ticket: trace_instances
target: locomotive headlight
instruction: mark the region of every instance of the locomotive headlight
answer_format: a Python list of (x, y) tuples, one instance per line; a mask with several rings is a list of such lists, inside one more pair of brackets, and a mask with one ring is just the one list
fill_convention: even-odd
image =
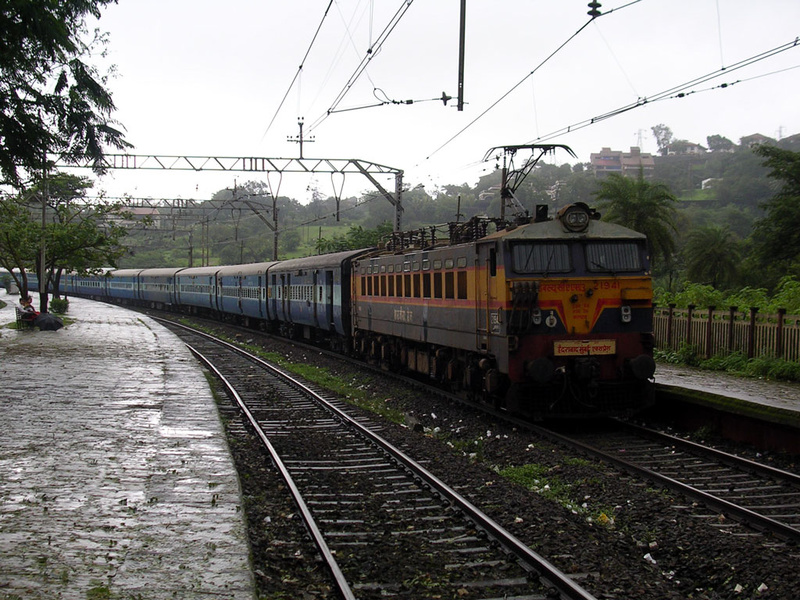
[(621, 308), (621, 320), (623, 323), (627, 323), (631, 322), (632, 317), (631, 312), (631, 307), (627, 305), (623, 305)]
[(576, 232), (584, 231), (588, 226), (590, 219), (589, 213), (584, 207), (579, 204), (568, 206), (561, 216), (561, 220), (565, 227), (571, 231)]
[(540, 325), (542, 322), (542, 317), (541, 310), (539, 309), (534, 309), (532, 312), (532, 317), (531, 315), (532, 323), (535, 325)]

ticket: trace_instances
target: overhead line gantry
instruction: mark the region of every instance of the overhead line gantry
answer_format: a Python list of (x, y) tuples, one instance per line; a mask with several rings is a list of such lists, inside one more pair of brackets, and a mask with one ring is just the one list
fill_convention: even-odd
[[(222, 172), (220, 171), (276, 173), (282, 176), (285, 173), (328, 173), (334, 175), (359, 174), (367, 178), (375, 187), (395, 208), (394, 230), (399, 231), (402, 226), (402, 196), (403, 170), (360, 159), (312, 158), (225, 157), (211, 156), (114, 154), (106, 154), (101, 161), (84, 160), (68, 164), (61, 161), (56, 161), (56, 167), (80, 167), (106, 170), (113, 169), (175, 170)], [(394, 193), (388, 192), (377, 178), (380, 176), (394, 176), (395, 184)]]

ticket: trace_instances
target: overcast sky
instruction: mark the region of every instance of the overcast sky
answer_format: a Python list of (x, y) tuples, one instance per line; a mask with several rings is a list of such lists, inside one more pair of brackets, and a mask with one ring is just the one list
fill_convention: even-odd
[[(408, 185), (473, 184), (496, 165), (481, 160), (490, 147), (541, 142), (569, 144), (583, 163), (604, 146), (623, 151), (640, 144), (644, 152), (657, 152), (650, 127), (659, 123), (670, 127), (675, 137), (704, 145), (708, 135), (719, 134), (737, 143), (742, 136), (759, 133), (776, 138), (800, 133), (800, 45), (782, 50), (800, 37), (800, 3), (796, 0), (619, 0), (602, 2), (602, 16), (589, 23), (586, 0), (467, 0), (464, 111), (457, 111), (455, 99), (444, 106), (440, 95), (457, 96), (459, 0), (131, 0), (120, 0), (89, 25), (111, 33), (106, 62), (116, 64), (117, 76), (108, 82), (117, 107), (114, 117), (124, 126), (134, 154), (157, 155), (299, 157), (299, 145), (286, 140), (298, 135), (298, 118), (304, 119), (305, 135), (315, 139), (304, 146), (304, 157), (354, 158), (402, 169)], [(216, 191), (251, 179), (267, 181), (266, 174), (116, 170), (97, 185), (112, 196), (126, 193), (135, 197), (207, 199)], [(327, 197), (336, 191), (329, 174), (284, 176), (278, 192), (307, 203), (311, 186)], [(373, 190), (366, 178), (348, 174), (343, 195)], [(581, 128), (591, 119), (646, 99), (644, 106)], [(368, 55), (372, 57), (363, 73), (348, 87), (348, 82)], [(558, 164), (576, 161), (562, 152), (551, 159)], [(679, 99), (666, 92), (679, 88), (691, 93)], [(717, 77), (684, 89), (684, 84), (713, 75)], [(381, 102), (408, 100), (415, 103), (372, 106)], [(763, 58), (737, 70), (735, 66), (759, 57)], [(387, 36), (385, 29), (402, 13)], [(368, 49), (383, 39), (370, 55)]]

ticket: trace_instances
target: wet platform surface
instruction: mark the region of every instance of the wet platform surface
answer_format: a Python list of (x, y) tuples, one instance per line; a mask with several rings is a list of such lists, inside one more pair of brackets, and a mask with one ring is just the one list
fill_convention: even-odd
[(657, 384), (694, 390), (717, 396), (733, 398), (764, 407), (800, 414), (800, 383), (793, 383), (740, 377), (722, 372), (710, 371), (662, 363), (658, 363), (655, 378)]
[[(76, 321), (58, 331), (22, 331), (0, 326), (0, 541), (0, 597), (32, 599), (138, 598), (145, 599), (252, 599), (254, 595), (239, 484), (209, 387), (197, 362), (175, 336), (146, 316), (105, 304), (72, 298), (68, 317)], [(10, 305), (0, 312), (0, 325), (13, 322), (17, 298), (0, 289), (0, 298)]]

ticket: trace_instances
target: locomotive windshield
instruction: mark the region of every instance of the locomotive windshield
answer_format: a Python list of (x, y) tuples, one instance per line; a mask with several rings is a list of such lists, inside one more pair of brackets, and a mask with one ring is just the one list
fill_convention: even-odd
[(516, 273), (558, 273), (571, 271), (569, 245), (564, 243), (521, 243), (512, 245), (512, 254), (513, 268)]
[(587, 243), (586, 248), (586, 260), (588, 270), (594, 272), (626, 272), (642, 270), (640, 247), (636, 242), (623, 242)]

